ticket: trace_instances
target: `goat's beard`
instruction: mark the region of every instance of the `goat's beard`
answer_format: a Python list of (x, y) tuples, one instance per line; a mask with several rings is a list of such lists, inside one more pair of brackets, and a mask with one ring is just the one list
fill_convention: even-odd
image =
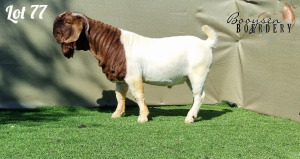
[(70, 42), (72, 43), (64, 44), (61, 45), (62, 49), (63, 55), (68, 58), (73, 57), (74, 53), (75, 48), (76, 50), (76, 46), (75, 42)]

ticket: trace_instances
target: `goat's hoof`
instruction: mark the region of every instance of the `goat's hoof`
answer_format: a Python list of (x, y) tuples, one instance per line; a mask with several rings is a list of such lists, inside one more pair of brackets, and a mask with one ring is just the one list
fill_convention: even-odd
[(144, 123), (148, 122), (148, 118), (146, 117), (139, 116), (138, 119), (139, 124), (140, 123)]
[(194, 118), (190, 117), (186, 117), (185, 122), (186, 123), (193, 123), (194, 122)]
[(114, 118), (119, 118), (125, 113), (115, 112), (114, 112), (111, 117)]

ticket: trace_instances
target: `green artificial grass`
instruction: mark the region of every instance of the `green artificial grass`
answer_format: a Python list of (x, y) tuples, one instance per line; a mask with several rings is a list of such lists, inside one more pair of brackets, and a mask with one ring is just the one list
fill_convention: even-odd
[(43, 107), (35, 109), (19, 110), (4, 110), (0, 111), (0, 143), (1, 147), (0, 158), (86, 158), (152, 158), (201, 158), (205, 159), (216, 158), (300, 158), (300, 123), (285, 119), (254, 113), (241, 108), (231, 108), (226, 103), (222, 103), (215, 105), (206, 105), (202, 106), (198, 118), (194, 124), (185, 124), (184, 119), (191, 106), (174, 106), (150, 107), (150, 122), (143, 124), (137, 123), (138, 107), (131, 107), (127, 108), (126, 113), (122, 118), (112, 119), (110, 117), (114, 109), (109, 107), (101, 108), (63, 107)]

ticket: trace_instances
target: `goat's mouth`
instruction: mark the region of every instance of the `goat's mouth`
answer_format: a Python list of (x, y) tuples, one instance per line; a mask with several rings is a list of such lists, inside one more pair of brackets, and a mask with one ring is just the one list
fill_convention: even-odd
[(68, 44), (64, 42), (67, 40), (60, 34), (56, 34), (58, 35), (55, 35), (55, 39), (57, 43), (62, 45), (63, 44)]
[(63, 43), (64, 45), (64, 40), (65, 42), (64, 38), (56, 37), (55, 38), (57, 43), (62, 45)]

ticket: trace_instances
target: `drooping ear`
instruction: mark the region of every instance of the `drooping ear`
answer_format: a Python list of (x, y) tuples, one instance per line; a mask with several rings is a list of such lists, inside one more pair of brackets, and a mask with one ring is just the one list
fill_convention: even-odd
[(70, 37), (65, 41), (64, 42), (64, 43), (68, 43), (77, 41), (82, 31), (83, 27), (83, 22), (80, 20), (74, 20), (73, 24), (72, 25), (72, 31)]
[(72, 16), (74, 16), (82, 18), (83, 24), (85, 27), (85, 31), (86, 35), (88, 35), (89, 27), (89, 23), (88, 19), (85, 15), (78, 13), (74, 12), (76, 13), (72, 13)]
[(84, 26), (85, 28), (85, 33), (87, 34), (89, 29), (89, 25), (88, 20), (85, 16), (79, 13), (73, 13), (71, 14), (74, 19), (75, 19), (72, 24), (72, 31), (71, 36), (64, 42), (67, 43), (73, 42), (77, 41), (83, 29)]

